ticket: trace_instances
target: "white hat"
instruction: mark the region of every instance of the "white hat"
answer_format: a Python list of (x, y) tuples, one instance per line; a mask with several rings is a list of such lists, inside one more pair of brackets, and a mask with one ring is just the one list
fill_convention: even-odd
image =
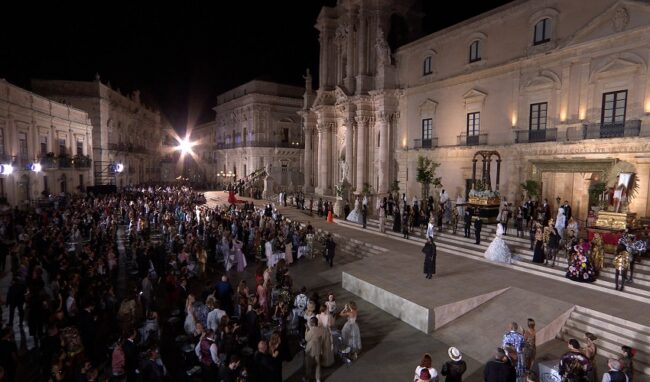
[(448, 354), (450, 358), (454, 361), (459, 361), (462, 359), (462, 355), (460, 351), (456, 348), (454, 347), (450, 347), (448, 350)]

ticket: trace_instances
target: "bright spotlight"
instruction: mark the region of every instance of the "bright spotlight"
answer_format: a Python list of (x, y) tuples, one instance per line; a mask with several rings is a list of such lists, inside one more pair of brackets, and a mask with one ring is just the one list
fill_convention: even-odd
[(181, 139), (177, 148), (177, 149), (181, 151), (182, 154), (185, 154), (190, 152), (192, 146), (190, 142), (189, 142), (187, 138), (183, 139)]
[(41, 171), (42, 169), (42, 165), (39, 163), (34, 163), (30, 165), (30, 170), (37, 173)]
[(119, 173), (123, 172), (124, 168), (124, 165), (120, 163), (116, 163), (118, 164), (115, 164), (115, 172)]
[(9, 164), (4, 164), (0, 165), (0, 174), (3, 175), (9, 175), (13, 173), (13, 166)]

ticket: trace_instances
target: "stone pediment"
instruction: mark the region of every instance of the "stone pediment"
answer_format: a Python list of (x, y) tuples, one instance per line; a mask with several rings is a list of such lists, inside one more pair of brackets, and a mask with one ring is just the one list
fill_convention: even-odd
[(427, 99), (419, 105), (419, 111), (421, 115), (424, 114), (435, 114), (438, 104), (437, 102), (431, 99)]
[(561, 86), (561, 81), (558, 75), (553, 72), (548, 70), (544, 70), (531, 77), (528, 81), (526, 81), (523, 87), (526, 91), (532, 91), (551, 88), (559, 89)]
[(466, 104), (483, 103), (485, 99), (487, 96), (487, 94), (476, 89), (471, 89), (463, 95)]
[(618, 56), (610, 58), (599, 65), (594, 65), (594, 69), (591, 74), (591, 80), (633, 73), (639, 71), (646, 71), (646, 64), (641, 57), (632, 53), (624, 53)]
[(617, 2), (602, 13), (593, 18), (565, 41), (564, 46), (576, 45), (590, 41), (611, 36), (611, 35), (644, 26), (650, 26), (650, 2), (645, 1), (625, 0)]
[(334, 91), (326, 91), (318, 90), (317, 93), (316, 99), (314, 100), (313, 107), (315, 107), (323, 105), (334, 105), (336, 100), (336, 95), (335, 97)]

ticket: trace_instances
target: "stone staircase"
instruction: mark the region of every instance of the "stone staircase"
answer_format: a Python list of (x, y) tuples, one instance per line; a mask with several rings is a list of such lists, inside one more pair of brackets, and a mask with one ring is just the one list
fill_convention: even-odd
[[(558, 338), (565, 341), (574, 337), (584, 343), (584, 332), (591, 332), (598, 337), (598, 354), (607, 357), (617, 358), (621, 356), (621, 345), (627, 345), (638, 350), (634, 360), (636, 373), (650, 375), (650, 327), (576, 305), (559, 333)], [(624, 291), (616, 291), (613, 286), (614, 272), (611, 264), (613, 256), (607, 253), (604, 267), (596, 282), (589, 284), (583, 283), (579, 285), (603, 291), (609, 294), (641, 301), (639, 314), (650, 309), (646, 304), (650, 304), (650, 266), (646, 259), (635, 265), (634, 284), (626, 284)], [(524, 238), (516, 237), (516, 230), (510, 230), (504, 238), (514, 256), (518, 256), (518, 260), (508, 267), (520, 271), (573, 283), (565, 278), (567, 262), (562, 250), (559, 254), (554, 267), (532, 263), (532, 253), (527, 231)], [(481, 244), (476, 246), (473, 228), (471, 238), (464, 238), (461, 224), (455, 235), (448, 229), (435, 232), (435, 239), (438, 249), (456, 255), (484, 261), (483, 254), (496, 234), (496, 226), (484, 226), (481, 235)], [(408, 241), (421, 244), (425, 243), (424, 235), (418, 229), (410, 235)], [(392, 224), (386, 226), (385, 235), (403, 240), (403, 235), (392, 231)], [(379, 232), (378, 220), (368, 220), (367, 229)], [(355, 229), (362, 229), (360, 225), (346, 221), (336, 220), (340, 224)]]
[(621, 345), (628, 345), (637, 351), (634, 360), (635, 373), (650, 375), (650, 327), (622, 319), (583, 307), (575, 306), (558, 337), (565, 341), (575, 338), (584, 343), (584, 332), (590, 332), (597, 336), (598, 354), (610, 358), (619, 358), (621, 354)]
[[(606, 255), (605, 267), (595, 282), (591, 283), (580, 283), (584, 287), (601, 290), (612, 294), (621, 295), (642, 302), (650, 304), (650, 267), (645, 259), (635, 265), (634, 284), (626, 284), (625, 289), (621, 292), (614, 290), (614, 270), (611, 265), (613, 255)], [(530, 242), (527, 232), (524, 238), (516, 237), (514, 229), (510, 229), (509, 234), (503, 237), (513, 254), (518, 259), (511, 265), (507, 265), (513, 269), (545, 277), (561, 279), (563, 281), (569, 281), (565, 277), (567, 261), (562, 250), (559, 254), (554, 267), (532, 263), (533, 254), (530, 248)], [(490, 225), (484, 226), (481, 233), (481, 244), (476, 245), (472, 229), (472, 238), (464, 238), (462, 226), (460, 224), (455, 236), (450, 229), (444, 229), (435, 233), (435, 238), (438, 249), (468, 258), (483, 260), (483, 254), (493, 239), (496, 233), (496, 226)], [(410, 242), (425, 244), (425, 239), (418, 228), (409, 238)], [(369, 230), (379, 231), (378, 221), (370, 218), (367, 225)], [(402, 238), (402, 234), (393, 232), (387, 223), (385, 234), (391, 237)], [(340, 224), (360, 229), (360, 225), (346, 221), (336, 220)]]

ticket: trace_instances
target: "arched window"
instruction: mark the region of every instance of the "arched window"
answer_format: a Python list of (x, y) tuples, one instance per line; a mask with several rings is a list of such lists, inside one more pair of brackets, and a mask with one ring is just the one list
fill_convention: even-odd
[(481, 47), (480, 40), (475, 40), (470, 44), (469, 55), (469, 61), (470, 63), (480, 61), (481, 59)]
[(427, 75), (432, 74), (432, 56), (426, 56), (423, 62), (423, 75)]
[(536, 23), (534, 29), (534, 45), (542, 44), (550, 41), (551, 37), (551, 18), (544, 18)]

